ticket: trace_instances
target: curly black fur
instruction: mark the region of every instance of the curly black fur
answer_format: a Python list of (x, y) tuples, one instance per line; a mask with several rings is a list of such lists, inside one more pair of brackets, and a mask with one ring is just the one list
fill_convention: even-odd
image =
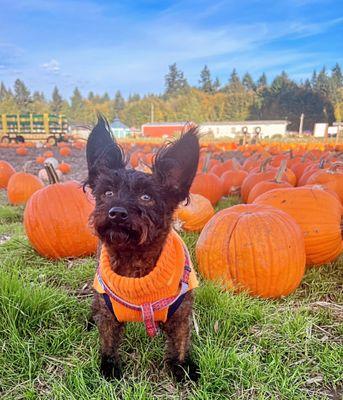
[[(98, 123), (94, 128), (88, 140), (87, 147), (88, 178), (86, 184), (90, 186), (96, 201), (96, 206), (91, 218), (94, 229), (101, 242), (105, 244), (110, 256), (111, 266), (116, 273), (130, 277), (143, 277), (154, 268), (171, 227), (173, 213), (180, 202), (188, 198), (190, 188), (197, 169), (199, 157), (198, 127), (192, 127), (177, 140), (162, 147), (155, 157), (151, 174), (146, 173), (127, 168), (127, 161), (123, 151), (113, 138), (106, 121), (100, 116)], [(163, 329), (167, 337), (167, 360), (175, 377), (181, 381), (187, 374), (194, 380), (198, 375), (197, 367), (190, 361), (188, 353), (190, 341), (190, 318), (192, 307), (193, 294), (189, 292), (181, 305), (170, 320), (164, 324)], [(102, 361), (101, 368), (103, 375), (108, 378), (121, 376), (118, 352), (119, 340), (123, 327), (108, 310), (101, 295), (95, 294), (92, 308), (94, 320), (97, 324), (100, 332)], [(128, 216), (124, 219), (110, 219), (110, 211), (113, 207), (124, 209)]]

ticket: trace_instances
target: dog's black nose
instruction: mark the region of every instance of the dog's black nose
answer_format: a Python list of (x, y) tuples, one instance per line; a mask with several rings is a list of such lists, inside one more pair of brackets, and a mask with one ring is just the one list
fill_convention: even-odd
[(125, 221), (128, 217), (128, 213), (126, 209), (122, 207), (112, 207), (109, 211), (108, 216), (109, 214), (109, 218), (118, 221)]

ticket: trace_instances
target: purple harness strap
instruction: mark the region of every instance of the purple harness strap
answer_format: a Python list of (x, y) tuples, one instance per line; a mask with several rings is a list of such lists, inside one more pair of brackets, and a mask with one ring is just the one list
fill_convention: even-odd
[(189, 283), (189, 276), (191, 271), (190, 264), (190, 257), (187, 248), (183, 245), (185, 256), (185, 263), (183, 275), (181, 279), (181, 287), (179, 293), (175, 296), (168, 297), (151, 303), (145, 303), (141, 305), (136, 305), (126, 301), (114, 293), (106, 284), (103, 280), (100, 273), (100, 269), (98, 265), (97, 272), (97, 277), (100, 284), (102, 288), (108, 296), (114, 300), (118, 303), (128, 308), (142, 313), (142, 318), (144, 322), (147, 332), (150, 337), (154, 337), (158, 332), (158, 328), (155, 321), (154, 316), (154, 312), (162, 310), (170, 306), (175, 302), (188, 291)]

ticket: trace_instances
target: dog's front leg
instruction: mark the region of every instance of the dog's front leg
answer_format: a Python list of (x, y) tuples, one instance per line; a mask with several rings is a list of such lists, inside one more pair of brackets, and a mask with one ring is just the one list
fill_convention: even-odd
[(197, 381), (200, 376), (198, 366), (194, 363), (190, 357), (189, 352), (191, 332), (191, 316), (193, 300), (193, 295), (191, 291), (186, 294), (182, 303), (174, 314), (169, 318), (167, 322), (163, 324), (163, 331), (165, 332), (167, 339), (167, 345), (166, 360), (174, 376), (178, 382), (184, 381), (187, 376), (193, 381)]
[(95, 292), (92, 306), (93, 318), (97, 325), (99, 332), (101, 347), (101, 365), (100, 370), (105, 379), (113, 379), (111, 378), (121, 379), (122, 374), (118, 350), (121, 342), (124, 324), (119, 322), (107, 307), (102, 295)]

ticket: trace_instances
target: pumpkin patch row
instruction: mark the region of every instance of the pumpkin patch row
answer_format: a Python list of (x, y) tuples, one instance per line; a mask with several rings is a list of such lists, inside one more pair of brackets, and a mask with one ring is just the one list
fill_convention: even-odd
[[(228, 147), (214, 143), (202, 147), (198, 172), (193, 182), (188, 202), (179, 206), (174, 215), (176, 228), (200, 233), (196, 248), (196, 255), (200, 272), (203, 277), (218, 282), (227, 289), (246, 291), (255, 296), (273, 298), (288, 295), (298, 287), (307, 267), (324, 264), (335, 260), (343, 251), (341, 228), (343, 192), (343, 159), (338, 146), (323, 145), (318, 148), (296, 145), (286, 148), (284, 144), (276, 144)], [(88, 218), (93, 208), (91, 195), (83, 192), (79, 184), (74, 182), (58, 183), (61, 168), (68, 172), (68, 164), (59, 162), (49, 154), (44, 153), (41, 158), (56, 168), (41, 169), (38, 181), (42, 184), (27, 195), (24, 217), (24, 224), (30, 243), (42, 256), (51, 258), (77, 257), (95, 252), (96, 240), (88, 226)], [(123, 143), (131, 149), (130, 165), (148, 172), (158, 147), (156, 144), (138, 144)], [(7, 162), (0, 162), (0, 187), (7, 188), (9, 200), (10, 180), (17, 174)], [(242, 204), (227, 208), (216, 213), (214, 207), (220, 199), (234, 194), (241, 196)], [(42, 186), (47, 179), (51, 183), (47, 186)]]

